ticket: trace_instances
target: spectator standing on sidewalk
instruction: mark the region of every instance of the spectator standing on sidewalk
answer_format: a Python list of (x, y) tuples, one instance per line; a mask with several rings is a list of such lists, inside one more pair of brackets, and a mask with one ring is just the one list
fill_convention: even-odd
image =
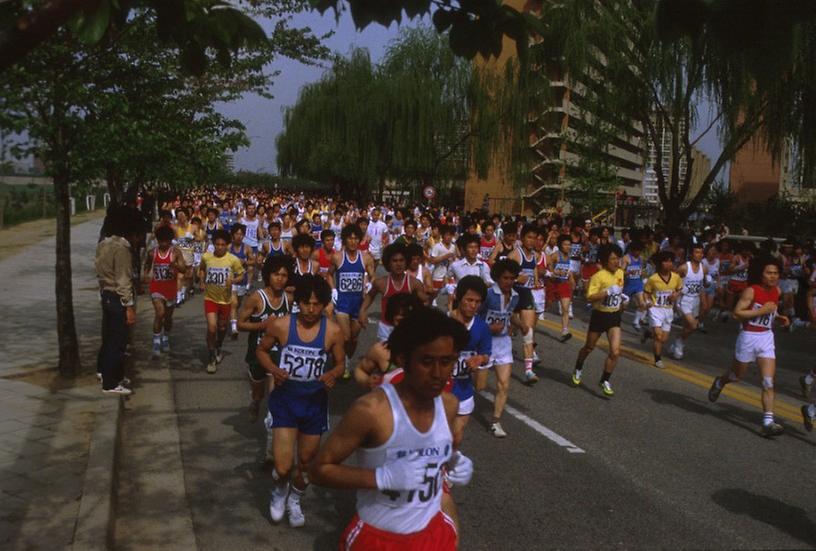
[(97, 245), (95, 263), (101, 296), (102, 310), (102, 342), (97, 361), (97, 371), (102, 383), (103, 392), (112, 395), (128, 395), (133, 392), (126, 386), (129, 382), (124, 376), (125, 351), (128, 335), (128, 327), (134, 324), (136, 320), (134, 300), (132, 247), (137, 246), (143, 229), (141, 217), (137, 210), (131, 207), (119, 206), (110, 209), (105, 219), (106, 237)]

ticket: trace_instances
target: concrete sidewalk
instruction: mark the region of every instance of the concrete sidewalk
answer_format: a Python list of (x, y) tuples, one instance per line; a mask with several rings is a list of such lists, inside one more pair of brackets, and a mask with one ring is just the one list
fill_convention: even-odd
[(66, 381), (56, 373), (57, 348), (54, 273), (55, 258), (53, 237), (33, 244), (18, 254), (0, 261), (0, 302), (3, 306), (0, 329), (3, 338), (0, 344), (0, 549), (73, 548), (107, 548), (112, 509), (113, 465), (121, 399), (103, 395), (94, 375), (96, 351), (99, 345), (100, 311), (93, 264), (95, 248), (101, 220), (95, 220), (72, 227), (72, 255), (75, 312), (85, 375)]

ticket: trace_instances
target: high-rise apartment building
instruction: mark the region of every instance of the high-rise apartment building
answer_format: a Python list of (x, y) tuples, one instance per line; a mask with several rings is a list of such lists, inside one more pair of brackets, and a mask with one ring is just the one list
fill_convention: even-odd
[[(506, 212), (537, 212), (544, 208), (563, 204), (568, 211), (571, 198), (576, 194), (571, 185), (571, 178), (579, 169), (583, 151), (597, 121), (593, 115), (583, 108), (583, 100), (589, 92), (587, 85), (560, 72), (559, 68), (550, 66), (537, 69), (547, 72), (552, 101), (539, 113), (529, 113), (529, 143), (533, 159), (526, 173), (517, 184), (509, 168), (497, 158), (486, 179), (480, 179), (471, 170), (465, 186), (465, 205), (467, 209), (479, 208), (486, 202), (491, 210)], [(645, 145), (642, 130), (634, 126), (617, 136), (595, 153), (605, 157), (621, 184), (619, 191), (624, 191), (627, 196), (639, 198), (643, 190)], [(500, 58), (486, 61), (477, 57), (477, 64), (500, 72), (508, 61), (516, 56), (514, 43), (505, 37)], [(505, 3), (519, 10), (534, 12), (540, 10), (540, 2), (525, 0), (505, 0)]]

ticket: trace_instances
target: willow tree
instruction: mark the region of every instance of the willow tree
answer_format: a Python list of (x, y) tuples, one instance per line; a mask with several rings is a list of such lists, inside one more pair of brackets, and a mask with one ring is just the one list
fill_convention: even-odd
[(348, 58), (338, 57), (320, 80), (301, 88), (296, 104), (284, 111), (284, 131), (276, 139), (277, 161), (282, 174), (303, 177), (331, 184), (356, 196), (362, 196), (381, 173), (386, 173), (390, 167), (388, 146), (390, 142), (389, 129), (384, 123), (388, 106), (381, 79), (366, 50), (354, 49)]
[(816, 3), (811, 0), (788, 0), (784, 2), (769, 0), (660, 0), (656, 13), (657, 33), (667, 43), (688, 38), (705, 43), (711, 54), (705, 60), (715, 98), (725, 110), (731, 109), (734, 76), (747, 73), (753, 84), (753, 94), (768, 99), (759, 133), (775, 158), (781, 158), (786, 146), (792, 143), (798, 153), (795, 157), (804, 182), (814, 185), (816, 181), (816, 53)]
[[(762, 125), (769, 103), (769, 96), (755, 94), (750, 73), (738, 67), (732, 67), (727, 79), (718, 72), (716, 61), (720, 52), (700, 36), (680, 36), (671, 41), (662, 41), (656, 31), (655, 17), (658, 0), (627, 0), (606, 3), (593, 0), (575, 0), (569, 3), (544, 3), (541, 14), (543, 33), (538, 49), (540, 54), (563, 69), (577, 90), (583, 90), (578, 101), (584, 111), (627, 134), (643, 131), (644, 148), (657, 143), (654, 165), (663, 220), (669, 227), (677, 227), (698, 209), (722, 168)], [(693, 146), (706, 133), (718, 126), (722, 151), (713, 161), (700, 189), (694, 192), (691, 187)], [(702, 119), (698, 107), (703, 101), (721, 107), (710, 122)], [(660, 145), (668, 140), (669, 159), (667, 164)], [(693, 138), (691, 131), (705, 125)], [(719, 86), (724, 80), (729, 80), (727, 88)]]
[(348, 59), (339, 59), (320, 81), (303, 88), (296, 104), (284, 113), (284, 131), (277, 140), (279, 165), (282, 172), (338, 184), (359, 195), (377, 185), (381, 191), (386, 178), (406, 182), (434, 183), (440, 180), (464, 180), (469, 162), (484, 177), (491, 159), (509, 157), (497, 153), (508, 147), (510, 131), (517, 120), (515, 73), (497, 75), (476, 70), (469, 61), (455, 55), (447, 45), (447, 38), (427, 28), (405, 29), (388, 48), (381, 64), (373, 67), (367, 52), (356, 49)]

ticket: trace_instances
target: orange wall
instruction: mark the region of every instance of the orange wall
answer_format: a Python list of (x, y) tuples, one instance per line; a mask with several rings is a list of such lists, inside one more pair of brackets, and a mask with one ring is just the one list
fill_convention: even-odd
[(752, 139), (739, 150), (731, 164), (730, 175), (730, 190), (737, 195), (740, 201), (751, 202), (763, 202), (779, 192), (781, 179), (781, 172), (779, 164), (774, 162), (764, 143), (757, 139)]

